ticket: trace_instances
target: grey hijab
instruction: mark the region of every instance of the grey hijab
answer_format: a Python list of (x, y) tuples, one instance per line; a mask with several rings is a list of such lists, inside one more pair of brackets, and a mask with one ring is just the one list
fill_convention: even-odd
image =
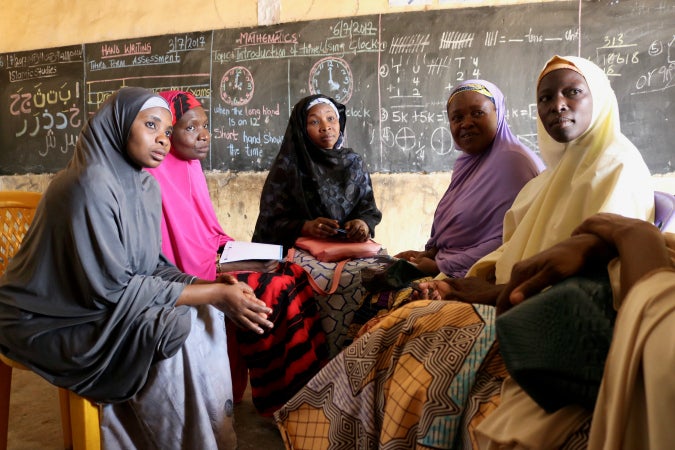
[(142, 106), (154, 94), (142, 88), (123, 88), (108, 99), (85, 126), (80, 135), (74, 155), (67, 167), (56, 175), (45, 193), (21, 248), (13, 259), (0, 283), (0, 352), (28, 366), (53, 384), (64, 387), (97, 401), (117, 402), (129, 399), (144, 385), (150, 365), (155, 361), (173, 356), (180, 348), (190, 331), (189, 307), (175, 307), (175, 302), (192, 277), (182, 273), (161, 255), (161, 200), (159, 188), (153, 177), (133, 164), (126, 154), (126, 144), (132, 124)]

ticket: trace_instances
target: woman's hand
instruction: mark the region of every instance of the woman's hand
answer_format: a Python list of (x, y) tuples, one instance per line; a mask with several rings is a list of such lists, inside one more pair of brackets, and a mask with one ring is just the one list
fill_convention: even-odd
[(422, 292), (415, 293), (422, 298), (426, 298), (440, 300), (452, 300), (473, 303), (495, 305), (499, 296), (503, 289), (504, 285), (496, 285), (479, 278), (473, 277), (467, 278), (448, 278), (441, 280), (434, 280), (427, 282), (421, 282), (418, 286)]
[(301, 231), (301, 235), (315, 238), (324, 239), (337, 236), (338, 232), (339, 224), (336, 220), (322, 217), (320, 217), (313, 220), (305, 222)]
[(363, 220), (359, 219), (355, 219), (349, 221), (345, 223), (345, 229), (347, 233), (347, 239), (354, 242), (364, 242), (368, 240), (370, 235), (370, 231), (368, 226)]
[(253, 331), (259, 334), (264, 333), (264, 329), (273, 329), (273, 323), (266, 319), (273, 312), (264, 302), (256, 297), (252, 288), (245, 283), (237, 281), (231, 274), (221, 274), (215, 283), (201, 279), (196, 279), (192, 284), (185, 286), (175, 305), (197, 306), (202, 305), (211, 305), (223, 311), (239, 327)]
[(432, 281), (421, 282), (417, 284), (415, 289), (413, 292), (413, 299), (423, 299), (442, 300), (450, 297), (452, 290), (449, 284), (444, 280), (430, 280)]
[(394, 255), (395, 258), (403, 259), (407, 261), (412, 262), (416, 259), (420, 257), (424, 256), (425, 252), (423, 251), (407, 250)]
[(421, 271), (428, 275), (432, 276), (439, 275), (440, 271), (436, 263), (435, 259), (424, 256), (411, 260), (410, 259), (410, 263), (414, 265)]
[(267, 320), (272, 311), (264, 302), (256, 297), (252, 288), (242, 281), (235, 284), (221, 284), (221, 295), (212, 305), (224, 312), (238, 327), (252, 331), (262, 335), (265, 329), (269, 330), (273, 328), (273, 323)]
[(216, 280), (214, 280), (218, 283), (229, 284), (234, 284), (238, 283), (238, 282), (237, 278), (233, 275), (229, 273), (223, 272), (225, 273), (217, 273), (216, 276)]
[(597, 236), (590, 234), (580, 234), (559, 243), (554, 246), (531, 257), (514, 264), (510, 279), (497, 300), (497, 313), (500, 314), (546, 288), (569, 277), (579, 273), (591, 262), (597, 261), (601, 264), (608, 262), (612, 254), (610, 246)]

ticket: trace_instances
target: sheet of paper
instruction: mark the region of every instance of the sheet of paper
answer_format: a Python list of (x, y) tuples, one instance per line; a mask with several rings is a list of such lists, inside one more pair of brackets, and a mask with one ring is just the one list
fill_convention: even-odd
[(247, 260), (283, 260), (283, 248), (281, 245), (256, 243), (241, 241), (230, 241), (225, 244), (219, 263), (223, 263)]

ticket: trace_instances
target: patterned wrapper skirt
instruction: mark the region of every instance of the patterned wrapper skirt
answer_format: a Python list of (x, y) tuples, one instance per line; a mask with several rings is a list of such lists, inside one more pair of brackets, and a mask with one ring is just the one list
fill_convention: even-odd
[(365, 332), (327, 365), (274, 416), (288, 449), (468, 449), (477, 448), (473, 432), (478, 424), (499, 405), (502, 381), (508, 376), (495, 341), (495, 309), (490, 306), (449, 301), (420, 300), (409, 303), (369, 322)]

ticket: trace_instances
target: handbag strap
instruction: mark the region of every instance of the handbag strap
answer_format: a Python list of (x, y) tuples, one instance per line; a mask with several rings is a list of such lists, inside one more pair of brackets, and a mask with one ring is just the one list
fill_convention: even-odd
[[(326, 291), (320, 286), (318, 284), (309, 272), (303, 266), (303, 270), (307, 273), (309, 282), (315, 292), (320, 295), (327, 296), (336, 292), (338, 288), (342, 272), (347, 262), (348, 262), (352, 259), (348, 258), (338, 262), (334, 270), (334, 273), (329, 287)], [(296, 248), (292, 247), (288, 250), (287, 257), (287, 261), (293, 262)]]

